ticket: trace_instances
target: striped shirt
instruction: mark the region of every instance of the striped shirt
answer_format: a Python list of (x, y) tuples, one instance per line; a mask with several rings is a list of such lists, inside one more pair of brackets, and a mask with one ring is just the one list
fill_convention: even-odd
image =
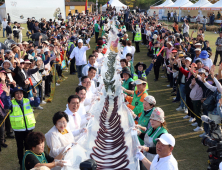
[(221, 45), (222, 45), (222, 37), (218, 37), (216, 41), (215, 45), (217, 45), (216, 50), (218, 51), (222, 51), (222, 46), (218, 46)]

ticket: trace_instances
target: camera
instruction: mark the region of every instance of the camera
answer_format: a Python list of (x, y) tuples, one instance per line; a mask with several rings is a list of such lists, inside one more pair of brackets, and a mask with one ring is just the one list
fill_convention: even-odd
[(219, 169), (219, 165), (222, 160), (222, 144), (221, 135), (216, 132), (217, 129), (218, 131), (219, 125), (214, 123), (216, 122), (212, 120), (208, 117), (209, 116), (204, 115), (202, 116), (201, 117), (202, 121), (210, 125), (210, 131), (209, 136), (207, 136), (203, 137), (202, 142), (202, 143), (204, 146), (208, 146), (208, 150), (207, 150), (209, 157), (209, 161), (208, 159), (209, 164), (207, 170), (217, 170)]

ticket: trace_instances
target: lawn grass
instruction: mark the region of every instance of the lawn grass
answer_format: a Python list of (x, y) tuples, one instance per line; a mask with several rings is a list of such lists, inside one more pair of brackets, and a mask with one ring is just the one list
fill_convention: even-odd
[[(173, 153), (178, 162), (180, 170), (200, 170), (207, 169), (207, 162), (208, 156), (206, 152), (207, 148), (201, 144), (201, 140), (198, 136), (201, 132), (193, 132), (194, 127), (191, 126), (187, 119), (185, 121), (182, 117), (186, 114), (179, 112), (175, 111), (179, 104), (177, 103), (172, 103), (172, 99), (171, 94), (172, 89), (166, 87), (167, 83), (165, 78), (160, 78), (158, 82), (154, 82), (154, 74), (152, 70), (148, 77), (149, 89), (148, 93), (156, 98), (157, 106), (162, 108), (165, 112), (167, 125), (169, 132), (173, 134), (176, 139), (176, 144)], [(52, 117), (56, 111), (64, 111), (66, 105), (68, 96), (75, 93), (75, 89), (78, 83), (78, 79), (76, 75), (69, 75), (66, 71), (64, 74), (69, 78), (62, 82), (60, 86), (56, 87), (55, 94), (52, 103), (48, 103), (44, 106), (43, 104), (44, 110), (36, 110), (34, 111), (37, 121), (35, 131), (40, 131), (45, 134), (53, 125), (52, 121)], [(0, 170), (18, 170), (19, 166), (16, 152), (16, 146), (15, 139), (7, 139), (8, 148), (6, 149), (2, 148), (2, 152), (0, 152)], [(135, 59), (134, 66), (137, 62), (141, 61), (147, 64), (148, 67), (151, 62), (151, 58), (147, 57), (147, 51), (146, 46), (139, 45), (141, 52), (135, 54)], [(210, 32), (205, 32), (205, 39), (210, 40), (210, 45), (213, 50), (213, 54), (212, 59), (214, 58), (215, 46), (215, 42), (218, 35)], [(91, 49), (87, 53), (87, 57), (95, 48), (96, 46), (94, 38), (91, 41)], [(132, 35), (129, 31), (129, 39), (132, 39)], [(163, 71), (160, 71), (160, 76), (163, 76)], [(3, 42), (4, 39), (0, 37), (0, 42)], [(0, 36), (2, 37), (2, 31), (0, 31)], [(24, 37), (24, 40), (27, 40), (27, 37)], [(25, 35), (25, 31), (23, 31), (23, 35)], [(23, 27), (27, 28), (25, 25)]]

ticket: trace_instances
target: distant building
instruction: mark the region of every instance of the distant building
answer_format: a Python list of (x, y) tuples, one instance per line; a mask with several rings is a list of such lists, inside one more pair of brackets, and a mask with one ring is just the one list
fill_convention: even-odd
[[(74, 14), (76, 9), (77, 10), (78, 10), (79, 13), (82, 13), (84, 11), (85, 13), (85, 2), (67, 2), (71, 0), (66, 0), (65, 5), (66, 15), (67, 17), (71, 9), (71, 13)], [(94, 12), (93, 10), (94, 4), (95, 6), (94, 2), (88, 2), (88, 5), (87, 10), (89, 10), (89, 12)]]

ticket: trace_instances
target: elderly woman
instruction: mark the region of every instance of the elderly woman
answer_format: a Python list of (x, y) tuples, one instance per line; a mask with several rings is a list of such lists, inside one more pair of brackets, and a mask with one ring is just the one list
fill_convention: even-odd
[(74, 139), (72, 132), (67, 128), (67, 124), (69, 121), (68, 115), (64, 112), (58, 111), (60, 112), (55, 113), (55, 114), (53, 117), (53, 122), (54, 126), (45, 134), (46, 140), (47, 145), (50, 150), (49, 153), (49, 155), (55, 158), (56, 157), (69, 145), (75, 142)]
[(45, 139), (44, 135), (40, 132), (31, 132), (27, 137), (26, 141), (29, 146), (29, 150), (26, 151), (22, 162), (22, 170), (28, 170), (34, 168), (45, 166), (51, 169), (51, 168), (58, 167), (63, 167), (63, 161), (54, 161), (57, 160), (61, 160), (63, 157), (63, 151), (56, 157), (54, 158), (50, 156), (45, 152), (44, 151), (44, 143)]
[(126, 67), (122, 70), (121, 76), (123, 79), (122, 89), (125, 94), (132, 95), (134, 92), (135, 85), (131, 82), (135, 81), (131, 78), (131, 73), (129, 69)]
[[(153, 112), (154, 108), (155, 110), (156, 101), (154, 97), (150, 95), (148, 95), (148, 96), (144, 98), (143, 105), (144, 109), (140, 117), (136, 116), (138, 115), (133, 114), (134, 119), (137, 121), (138, 121), (138, 125), (136, 125), (137, 129), (141, 129), (139, 130), (143, 133), (147, 131), (151, 126), (150, 117)], [(144, 143), (143, 139), (139, 138), (139, 140), (142, 146)]]
[(152, 161), (156, 154), (156, 143), (157, 143), (156, 139), (159, 138), (160, 138), (161, 135), (168, 132), (166, 128), (166, 123), (164, 117), (164, 112), (161, 108), (157, 107), (153, 110), (153, 111), (150, 117), (151, 128), (149, 128), (146, 132), (142, 133), (141, 131), (137, 129), (137, 131), (139, 138), (144, 139), (144, 146), (140, 146), (139, 148), (144, 151), (144, 154), (149, 161)]

